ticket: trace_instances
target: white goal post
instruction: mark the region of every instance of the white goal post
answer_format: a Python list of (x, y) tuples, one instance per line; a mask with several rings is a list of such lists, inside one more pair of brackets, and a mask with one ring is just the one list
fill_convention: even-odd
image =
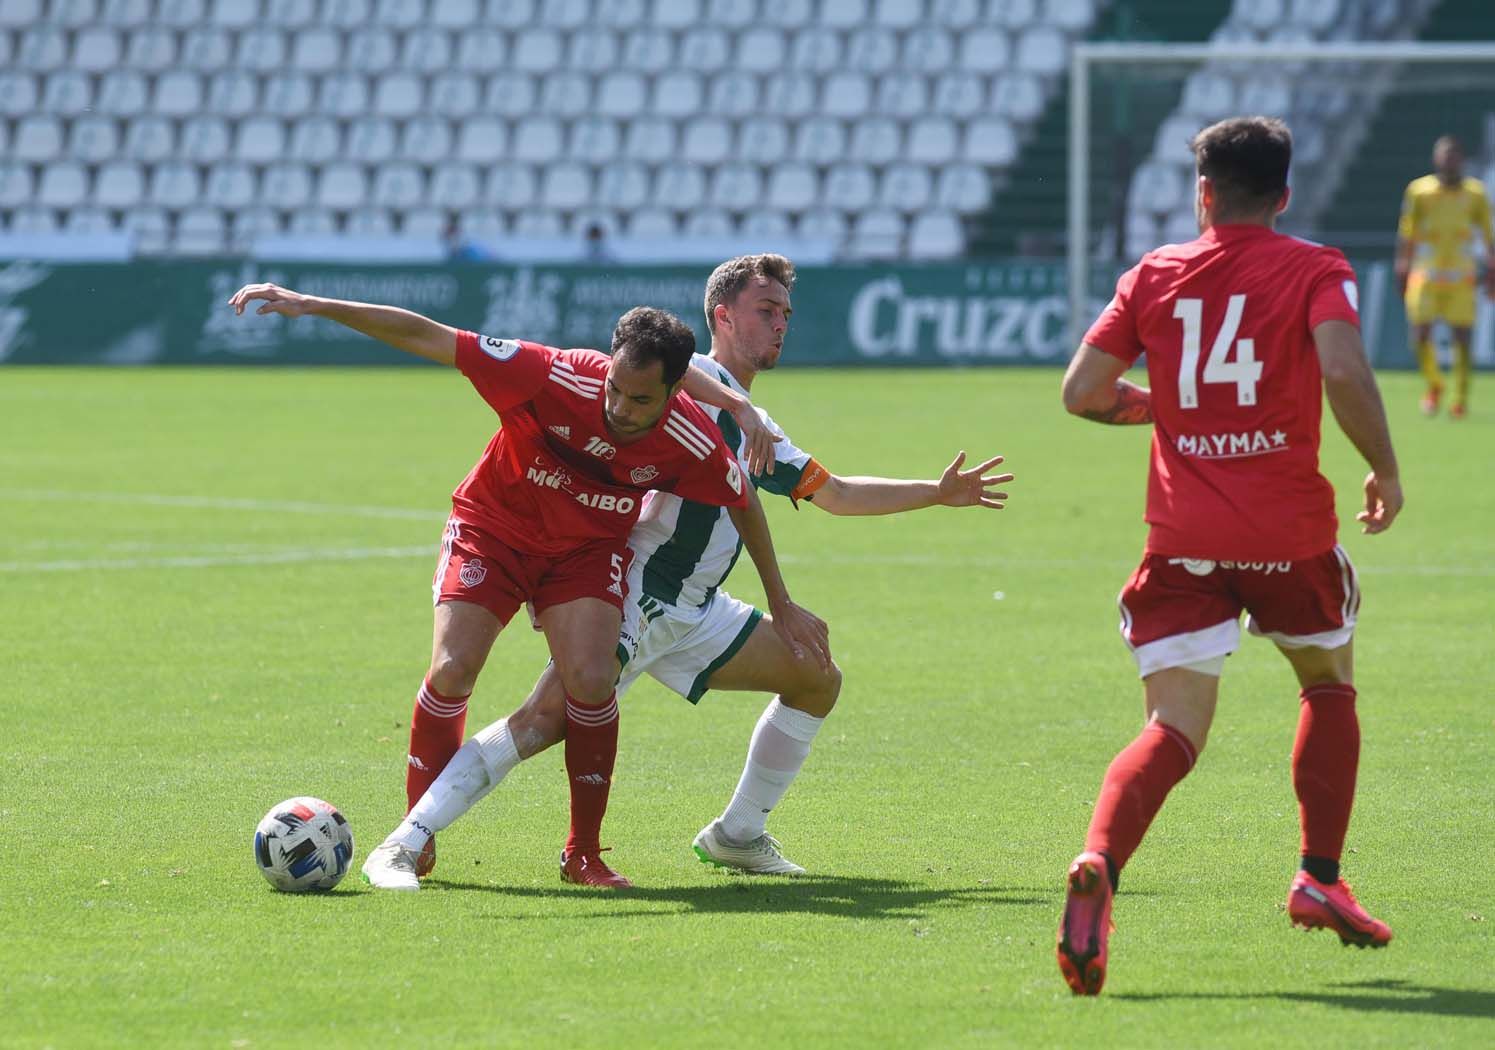
[(1070, 343), (1076, 346), (1091, 321), (1090, 290), (1090, 127), (1092, 71), (1096, 66), (1205, 63), (1210, 61), (1279, 63), (1296, 62), (1450, 63), (1487, 64), (1495, 71), (1495, 42), (1470, 44), (1390, 42), (1374, 43), (1319, 42), (1315, 43), (1216, 44), (1080, 43), (1072, 49), (1070, 71), (1067, 203), (1067, 243)]

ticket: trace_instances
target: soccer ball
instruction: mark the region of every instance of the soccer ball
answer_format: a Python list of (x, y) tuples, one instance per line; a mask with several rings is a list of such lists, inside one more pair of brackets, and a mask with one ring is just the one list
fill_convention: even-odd
[(288, 892), (324, 891), (332, 889), (347, 873), (353, 853), (354, 841), (350, 826), (336, 807), (320, 799), (302, 796), (288, 799), (271, 808), (255, 829), (254, 851), (258, 869), (276, 890)]

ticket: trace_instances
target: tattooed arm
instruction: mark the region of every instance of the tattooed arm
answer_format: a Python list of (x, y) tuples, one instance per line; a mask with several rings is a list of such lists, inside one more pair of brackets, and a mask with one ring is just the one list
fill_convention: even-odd
[(1149, 390), (1121, 378), (1128, 368), (1127, 363), (1089, 344), (1082, 344), (1072, 360), (1063, 381), (1062, 395), (1065, 408), (1071, 413), (1096, 422), (1121, 425), (1136, 424), (1149, 424), (1153, 421)]

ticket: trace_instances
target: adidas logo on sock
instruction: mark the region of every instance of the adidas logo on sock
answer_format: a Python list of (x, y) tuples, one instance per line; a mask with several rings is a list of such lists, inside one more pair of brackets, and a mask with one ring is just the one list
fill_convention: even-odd
[(608, 784), (607, 778), (598, 773), (577, 775), (574, 779), (576, 782), (595, 786), (604, 786)]
[(421, 771), (429, 771), (428, 767), (415, 755), (409, 753), (407, 760), (409, 765)]

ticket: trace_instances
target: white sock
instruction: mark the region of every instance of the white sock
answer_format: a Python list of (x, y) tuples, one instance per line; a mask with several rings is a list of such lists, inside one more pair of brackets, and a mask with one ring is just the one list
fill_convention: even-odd
[(420, 851), (432, 835), (450, 826), (497, 786), (521, 760), (509, 732), (506, 718), (485, 728), (462, 746), (387, 841), (394, 840), (413, 850)]
[(750, 841), (765, 833), (767, 816), (782, 798), (804, 763), (814, 738), (825, 720), (784, 705), (777, 696), (768, 706), (755, 727), (744, 769), (731, 801), (719, 819), (722, 833), (729, 840), (740, 843)]

